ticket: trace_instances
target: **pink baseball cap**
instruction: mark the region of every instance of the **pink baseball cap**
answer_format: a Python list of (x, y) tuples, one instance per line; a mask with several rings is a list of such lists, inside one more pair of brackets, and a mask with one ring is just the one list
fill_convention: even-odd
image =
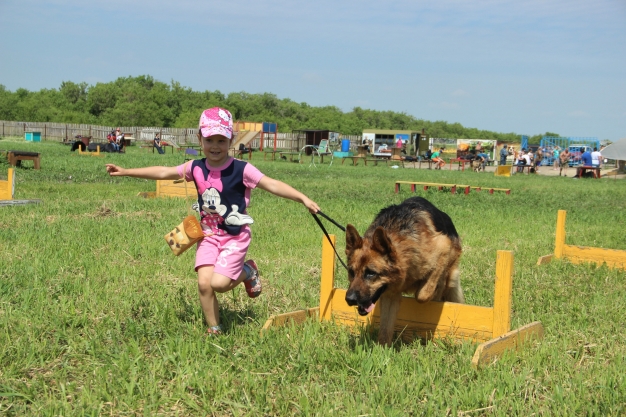
[(199, 128), (203, 137), (208, 137), (214, 135), (222, 135), (231, 140), (233, 133), (233, 122), (231, 113), (227, 110), (219, 107), (212, 107), (214, 108), (207, 109), (202, 112), (199, 122)]

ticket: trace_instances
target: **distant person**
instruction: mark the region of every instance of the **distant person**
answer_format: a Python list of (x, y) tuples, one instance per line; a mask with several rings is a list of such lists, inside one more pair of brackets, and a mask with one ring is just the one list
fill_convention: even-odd
[(362, 145), (366, 154), (369, 153), (369, 143), (367, 138), (363, 138), (362, 141)]
[(480, 141), (476, 143), (475, 148), (476, 154), (480, 154), (482, 151), (482, 141), (481, 143)]
[(445, 162), (442, 157), (442, 154), (444, 150), (444, 148), (440, 148), (438, 151), (434, 152), (431, 156), (431, 160), (435, 162), (435, 169), (440, 169), (445, 166)]
[(592, 156), (590, 151), (589, 148), (586, 148), (585, 152), (581, 155), (582, 165), (585, 166), (592, 166)]
[(503, 145), (502, 149), (500, 151), (500, 165), (506, 165), (506, 161), (509, 154), (508, 151), (507, 145)]
[(601, 151), (600, 153), (597, 149), (597, 147), (594, 147), (593, 151), (591, 154), (592, 162), (592, 166), (596, 167), (600, 167), (601, 166), (602, 158)]
[(118, 127), (115, 132), (116, 138), (115, 142), (116, 146), (115, 147), (117, 152), (121, 151), (124, 145), (124, 133), (122, 133), (120, 128)]
[(166, 152), (165, 151), (162, 146), (163, 146), (160, 136), (160, 133), (156, 133), (155, 137), (153, 141), (153, 145), (159, 154), (163, 154)]
[(535, 174), (539, 172), (539, 166), (540, 166), (543, 159), (543, 152), (542, 148), (538, 148), (536, 152), (535, 156), (533, 160), (533, 165), (535, 170)]
[(569, 167), (570, 153), (568, 148), (564, 148), (566, 149), (562, 150), (559, 156), (560, 162), (560, 167), (559, 176), (561, 176), (561, 174), (566, 175), (568, 167)]
[(553, 160), (554, 158), (553, 165), (553, 170), (558, 170), (559, 163), (559, 159), (560, 151), (559, 153), (559, 148), (558, 146), (553, 149)]
[(398, 139), (396, 143), (396, 147), (400, 149), (402, 148), (403, 144), (402, 139)]

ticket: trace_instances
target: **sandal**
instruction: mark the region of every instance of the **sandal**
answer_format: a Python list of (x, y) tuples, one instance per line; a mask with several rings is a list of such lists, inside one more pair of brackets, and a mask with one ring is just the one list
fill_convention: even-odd
[(249, 277), (244, 281), (244, 285), (247, 293), (250, 298), (256, 298), (261, 294), (262, 290), (262, 286), (258, 270), (256, 263), (252, 260), (245, 261), (245, 263), (250, 269)]
[(218, 325), (216, 326), (212, 326), (207, 329), (207, 336), (211, 337), (216, 336), (223, 335), (221, 327)]

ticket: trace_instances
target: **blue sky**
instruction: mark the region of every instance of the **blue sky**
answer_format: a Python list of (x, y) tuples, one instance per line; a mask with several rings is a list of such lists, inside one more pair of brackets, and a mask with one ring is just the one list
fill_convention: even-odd
[(342, 0), (291, 1), (283, 0), (230, 1), (98, 0), (0, 0), (0, 83), (12, 91), (21, 87), (31, 90), (59, 87), (62, 81), (109, 82), (121, 76), (151, 75), (162, 82), (176, 81), (197, 91), (268, 93), (317, 106), (334, 105), (347, 112), (355, 107), (404, 112), (424, 120), (455, 122), (480, 129), (533, 135), (550, 131), (566, 136), (597, 137), (613, 141), (626, 136), (626, 0), (546, 0), (400, 1)]

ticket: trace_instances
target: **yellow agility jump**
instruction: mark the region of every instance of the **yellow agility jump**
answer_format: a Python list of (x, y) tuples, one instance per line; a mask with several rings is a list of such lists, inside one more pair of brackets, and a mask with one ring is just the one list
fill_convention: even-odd
[(551, 262), (553, 257), (558, 259), (562, 258), (566, 259), (575, 264), (584, 263), (594, 263), (600, 266), (606, 263), (609, 268), (626, 269), (626, 251), (600, 248), (569, 245), (565, 244), (565, 234), (566, 210), (559, 210), (557, 220), (555, 247), (554, 254), (542, 256), (538, 259), (537, 266)]
[(15, 174), (13, 168), (8, 168), (8, 177), (7, 181), (0, 181), (0, 200), (13, 200), (14, 193), (15, 189)]
[[(177, 180), (156, 180), (156, 192), (141, 192), (137, 195), (146, 198), (175, 197), (185, 198), (187, 195), (194, 198), (197, 198), (197, 190), (194, 181), (187, 181), (181, 179)], [(186, 193), (185, 186), (185, 181), (189, 189)]]
[[(543, 338), (543, 325), (539, 322), (534, 322), (510, 332), (510, 326), (512, 287), (513, 255), (511, 251), (498, 251), (497, 256), (494, 307), (485, 307), (446, 302), (419, 303), (412, 297), (403, 297), (395, 329), (403, 341), (409, 342), (417, 338), (449, 338), (481, 342), (475, 352), (472, 363), (475, 367), (490, 363), (505, 350), (518, 348), (522, 343), (530, 338)], [(368, 316), (359, 316), (356, 307), (349, 307), (345, 301), (346, 290), (334, 287), (335, 275), (335, 258), (332, 246), (324, 238), (322, 248), (322, 263), (320, 297), (320, 307), (272, 316), (266, 322), (261, 331), (262, 333), (273, 327), (284, 325), (289, 322), (300, 323), (311, 317), (317, 317), (321, 322), (330, 320), (356, 329), (363, 326), (377, 327), (380, 321), (379, 305)], [(334, 245), (335, 235), (330, 235)]]

